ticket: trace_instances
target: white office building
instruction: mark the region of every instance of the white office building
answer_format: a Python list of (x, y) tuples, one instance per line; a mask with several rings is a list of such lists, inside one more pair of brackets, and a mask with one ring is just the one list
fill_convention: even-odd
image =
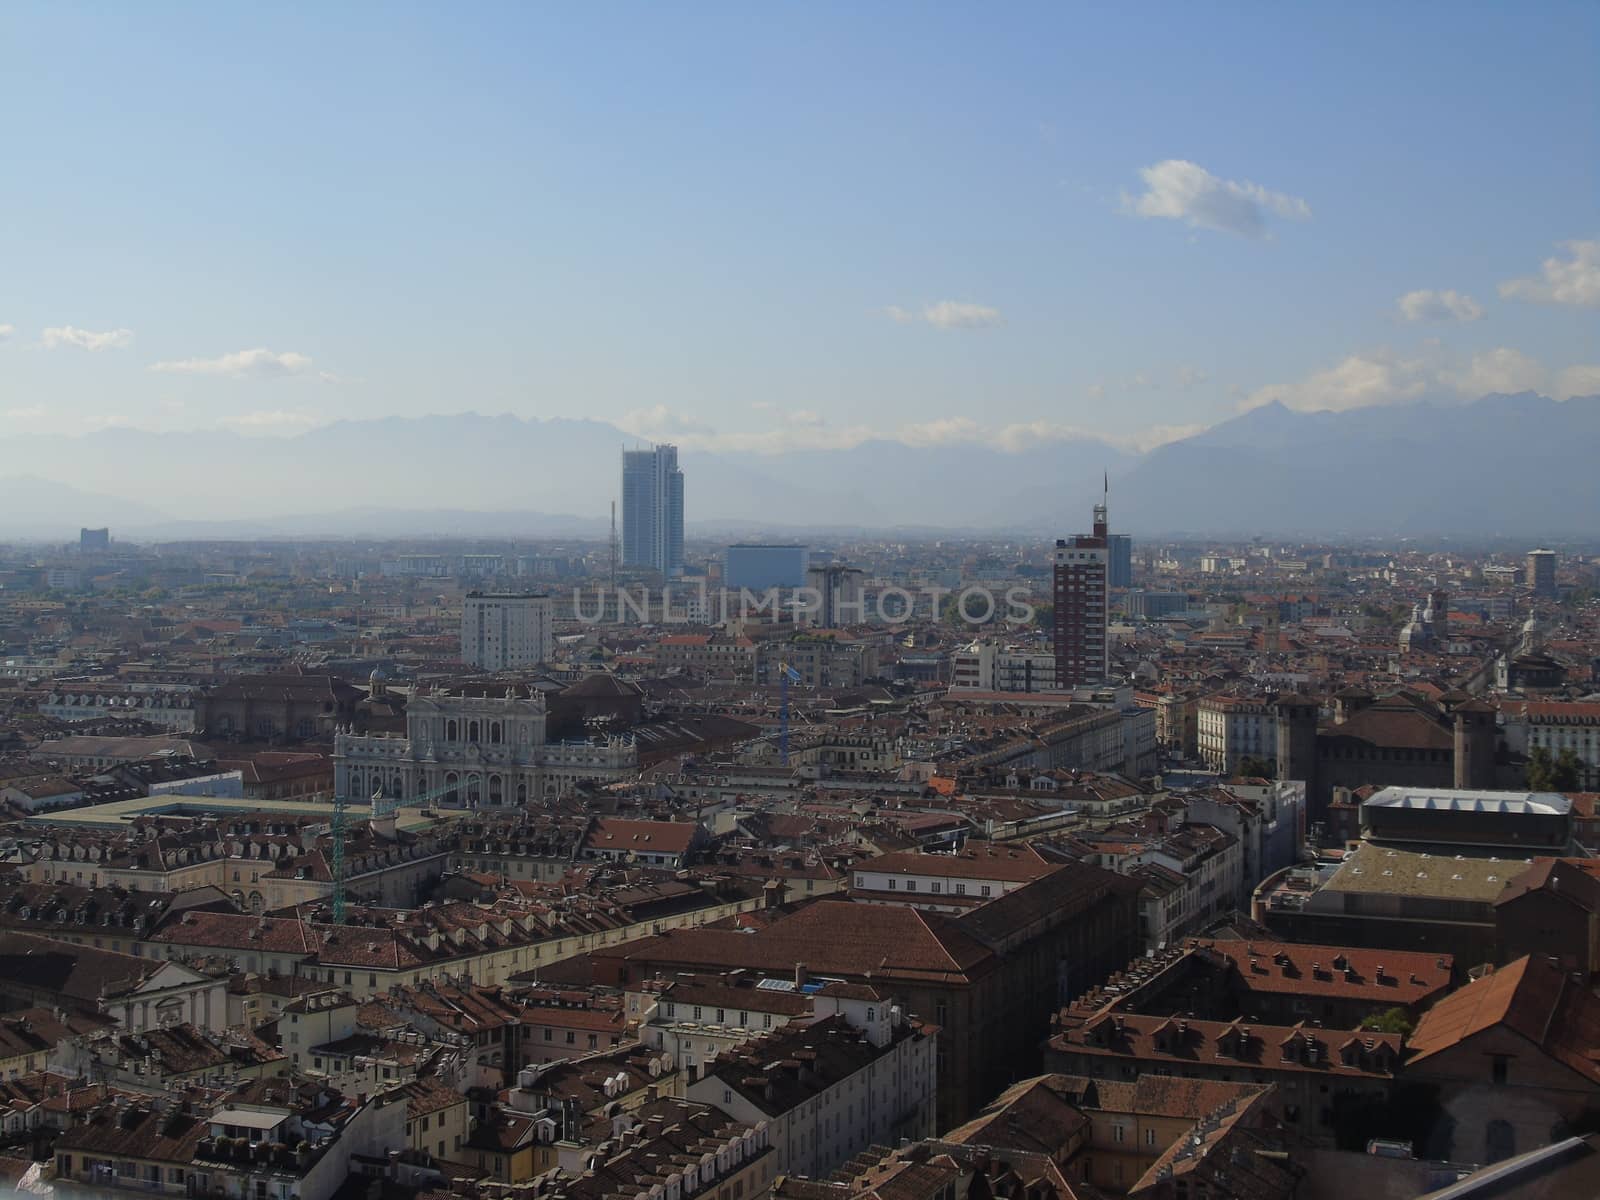
[(549, 661), (553, 654), (552, 603), (549, 595), (473, 592), (464, 597), (462, 618), (462, 660), (471, 665), (497, 671), (532, 666)]

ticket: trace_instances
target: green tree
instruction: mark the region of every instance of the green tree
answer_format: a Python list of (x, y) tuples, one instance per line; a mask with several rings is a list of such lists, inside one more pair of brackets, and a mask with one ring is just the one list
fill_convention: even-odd
[(1395, 1006), (1383, 1012), (1371, 1014), (1361, 1022), (1361, 1029), (1385, 1033), (1395, 1033), (1408, 1037), (1415, 1027), (1405, 1009)]
[(1240, 759), (1235, 774), (1242, 778), (1258, 778), (1273, 779), (1276, 774), (1276, 768), (1273, 760), (1247, 755)]
[(1533, 791), (1571, 792), (1579, 790), (1581, 782), (1581, 763), (1572, 748), (1563, 749), (1558, 756), (1552, 756), (1546, 747), (1536, 747), (1530, 752), (1526, 768), (1526, 786)]

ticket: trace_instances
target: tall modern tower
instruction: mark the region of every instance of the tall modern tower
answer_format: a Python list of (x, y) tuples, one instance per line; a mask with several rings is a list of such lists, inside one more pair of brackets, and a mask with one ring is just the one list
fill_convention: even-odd
[(1535, 597), (1554, 598), (1558, 595), (1556, 579), (1556, 555), (1554, 551), (1542, 547), (1528, 552), (1526, 559), (1526, 579)]
[(1054, 555), (1053, 582), (1053, 615), (1057, 689), (1066, 690), (1105, 683), (1109, 671), (1107, 637), (1107, 594), (1110, 558), (1106, 503), (1095, 506), (1093, 533), (1057, 540)]
[(1132, 537), (1127, 534), (1108, 534), (1109, 565), (1108, 584), (1111, 588), (1126, 589), (1132, 587)]
[(653, 569), (670, 578), (680, 575), (683, 569), (684, 481), (677, 459), (677, 447), (664, 443), (642, 451), (624, 451), (622, 469), (623, 528), (622, 557), (623, 565)]

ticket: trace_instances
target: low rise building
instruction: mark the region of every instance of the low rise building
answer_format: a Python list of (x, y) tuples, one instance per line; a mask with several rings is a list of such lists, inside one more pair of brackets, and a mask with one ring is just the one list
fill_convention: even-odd
[(1410, 1040), (1406, 1072), (1408, 1080), (1437, 1088), (1441, 1117), (1428, 1150), (1438, 1156), (1489, 1164), (1564, 1137), (1575, 1128), (1589, 1127), (1600, 1114), (1600, 1066), (1595, 1057), (1596, 1031), (1600, 1029), (1600, 1002), (1583, 979), (1545, 958), (1528, 956), (1474, 980), (1424, 1014)]
[(928, 1136), (934, 1131), (936, 1083), (934, 1042), (880, 997), (866, 1001), (872, 1015), (866, 1031), (853, 1027), (841, 1013), (808, 1024), (785, 1026), (711, 1060), (700, 1080), (686, 1088), (687, 1098), (715, 1105), (747, 1125), (766, 1124), (777, 1171), (822, 1178), (869, 1146)]
[(1401, 1060), (1401, 1037), (1395, 1034), (1332, 1030), (1297, 1021), (1293, 1026), (1268, 1025), (1244, 1019), (1217, 1021), (1118, 1012), (1107, 1009), (1086, 1017), (1064, 1012), (1046, 1050), (1046, 1068), (1061, 1073), (1128, 1083), (1149, 1075), (1275, 1086), (1268, 1105), (1274, 1117), (1312, 1143), (1333, 1147), (1341, 1116), (1349, 1109), (1387, 1101)]

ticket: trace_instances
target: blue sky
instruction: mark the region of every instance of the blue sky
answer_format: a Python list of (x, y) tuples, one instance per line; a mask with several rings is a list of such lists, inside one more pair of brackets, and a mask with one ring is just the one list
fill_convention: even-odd
[(777, 449), (887, 434), (915, 441), (1021, 442), (1088, 431), (1140, 446), (1276, 397), (1301, 408), (1341, 407), (1532, 386), (1559, 396), (1600, 392), (1600, 210), (1597, 206), (1600, 5), (1573, 4), (1211, 5), (233, 5), (12, 3), (0, 10), (0, 104), (8, 120), (0, 224), (0, 408), (8, 430), (223, 427), (280, 434), (339, 418), (463, 411), (597, 417), (692, 445)]

